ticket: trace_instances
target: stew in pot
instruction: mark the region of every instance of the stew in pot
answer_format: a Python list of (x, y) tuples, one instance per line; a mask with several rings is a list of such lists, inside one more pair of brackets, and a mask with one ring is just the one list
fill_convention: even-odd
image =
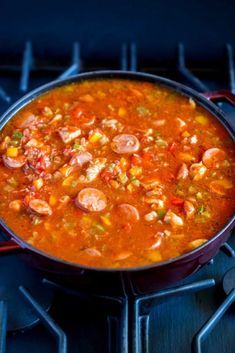
[(124, 80), (105, 79), (75, 83), (57, 88), (35, 99), (15, 115), (1, 131), (0, 140), (1, 159), (0, 164), (0, 215), (12, 230), (29, 243), (47, 253), (71, 262), (99, 267), (131, 267), (154, 263), (176, 257), (198, 247), (212, 237), (231, 217), (235, 210), (233, 181), (235, 158), (233, 141), (222, 125), (207, 111), (193, 100), (167, 88), (149, 83)]

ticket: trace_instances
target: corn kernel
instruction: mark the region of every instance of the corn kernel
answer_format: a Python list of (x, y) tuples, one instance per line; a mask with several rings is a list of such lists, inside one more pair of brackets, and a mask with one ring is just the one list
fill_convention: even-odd
[(55, 196), (54, 195), (50, 195), (49, 200), (49, 202), (50, 206), (54, 206), (56, 204), (57, 200)]
[(71, 186), (72, 181), (74, 180), (74, 176), (69, 176), (63, 180), (62, 185), (63, 186), (68, 187), (66, 186)]
[(141, 174), (142, 174), (142, 168), (137, 166), (132, 166), (134, 167), (130, 168), (129, 173), (133, 176), (137, 176)]
[(134, 191), (134, 187), (132, 183), (129, 183), (127, 186), (127, 190), (131, 193)]
[(62, 174), (66, 177), (68, 177), (73, 170), (73, 167), (68, 165), (65, 165), (63, 166), (59, 169)]
[(120, 117), (124, 117), (126, 114), (126, 109), (122, 107), (121, 106), (118, 110), (118, 114)]
[(111, 222), (109, 218), (106, 216), (100, 216), (100, 218), (104, 225), (109, 226), (111, 226)]
[(44, 227), (48, 232), (51, 228), (50, 223), (44, 223)]
[(190, 135), (191, 134), (187, 131), (184, 131), (182, 134), (183, 137), (189, 137)]
[(33, 184), (38, 191), (43, 185), (43, 179), (41, 178), (37, 178), (39, 179), (33, 180)]
[(156, 250), (152, 251), (148, 254), (148, 259), (154, 262), (158, 262), (162, 260), (162, 257), (160, 251)]
[(198, 117), (197, 115), (195, 119), (199, 124), (203, 125), (207, 125), (208, 123), (208, 118), (206, 116), (202, 115), (198, 115)]
[(123, 157), (120, 159), (120, 166), (123, 171), (126, 171), (128, 163), (126, 159)]
[(7, 150), (6, 154), (8, 158), (9, 157), (17, 157), (18, 155), (18, 148), (14, 147), (8, 147)]
[(89, 138), (89, 142), (94, 143), (98, 142), (102, 137), (103, 135), (101, 133), (97, 132), (93, 133)]
[(106, 94), (102, 91), (98, 91), (97, 93), (97, 97), (101, 99), (105, 98), (106, 96)]
[(111, 186), (115, 189), (119, 188), (120, 184), (115, 180), (111, 180), (110, 183)]
[(198, 239), (194, 240), (189, 243), (189, 248), (192, 249), (198, 248), (200, 246), (206, 242), (207, 242), (207, 239), (205, 239), (201, 238), (203, 239)]
[(83, 216), (82, 218), (82, 222), (87, 224), (88, 225), (92, 224), (92, 219), (88, 216)]

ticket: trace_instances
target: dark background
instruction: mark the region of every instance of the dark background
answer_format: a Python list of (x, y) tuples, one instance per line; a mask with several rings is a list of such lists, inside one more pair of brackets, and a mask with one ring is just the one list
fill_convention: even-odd
[(32, 40), (34, 51), (37, 55), (38, 60), (48, 57), (62, 59), (70, 53), (72, 42), (76, 40), (80, 42), (82, 50), (81, 54), (84, 59), (95, 59), (99, 60), (115, 58), (118, 54), (122, 43), (126, 42), (135, 41), (143, 59), (153, 60), (158, 63), (171, 64), (175, 58), (177, 45), (180, 40), (185, 44), (187, 55), (190, 61), (204, 62), (210, 65), (217, 65), (224, 53), (225, 45), (228, 41), (235, 46), (235, 0), (177, 1), (145, 1), (141, 0), (97, 1), (93, 0), (73, 1), (13, 1), (1, 0), (0, 5), (0, 63), (17, 60), (16, 55), (21, 53), (26, 40)]

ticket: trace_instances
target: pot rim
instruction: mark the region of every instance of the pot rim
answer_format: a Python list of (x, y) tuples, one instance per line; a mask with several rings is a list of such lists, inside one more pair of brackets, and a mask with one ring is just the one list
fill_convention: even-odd
[[(64, 85), (81, 81), (99, 79), (123, 79), (147, 82), (163, 85), (185, 96), (193, 98), (199, 105), (204, 107), (208, 111), (221, 123), (228, 132), (234, 142), (235, 140), (235, 132), (231, 125), (226, 121), (224, 112), (213, 103), (195, 90), (187, 86), (172, 80), (160, 76), (139, 72), (134, 72), (119, 70), (106, 70), (102, 71), (93, 71), (76, 75), (60, 80), (55, 80), (41, 86), (25, 95), (14, 103), (1, 117), (0, 126), (0, 130), (4, 127), (9, 120), (20, 110), (36, 98), (41, 95), (53, 89)], [(146, 265), (140, 266), (120, 268), (111, 268), (90, 266), (82, 264), (71, 262), (49, 254), (28, 243), (18, 235), (13, 232), (4, 221), (0, 217), (0, 225), (23, 250), (28, 250), (48, 259), (61, 264), (71, 266), (79, 270), (85, 270), (103, 272), (132, 272), (158, 268), (181, 261), (189, 260), (196, 255), (205, 249), (217, 239), (225, 232), (230, 230), (235, 223), (235, 213), (222, 228), (211, 238), (199, 247), (182, 255), (163, 261)]]

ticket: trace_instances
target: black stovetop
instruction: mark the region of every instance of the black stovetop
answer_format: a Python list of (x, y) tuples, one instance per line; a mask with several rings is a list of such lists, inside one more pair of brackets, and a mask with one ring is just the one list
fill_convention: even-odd
[[(126, 315), (125, 305), (134, 305), (133, 301), (129, 303), (126, 299), (94, 298), (59, 287), (44, 280), (35, 272), (24, 264), (19, 255), (3, 256), (0, 260), (0, 353), (23, 353), (27, 352), (42, 353), (107, 353), (186, 353), (191, 351), (191, 344), (194, 336), (222, 303), (226, 297), (222, 287), (223, 275), (235, 265), (235, 254), (227, 243), (221, 250), (212, 263), (207, 265), (200, 271), (177, 285), (178, 289), (168, 289), (156, 294), (157, 298), (141, 298), (138, 308), (140, 311), (138, 319), (139, 328), (134, 345), (131, 340), (133, 336), (133, 319), (122, 332), (122, 340), (116, 333), (122, 315)], [(0, 64), (0, 108), (2, 112), (25, 92), (58, 77), (64, 77), (82, 71), (100, 68), (81, 60), (78, 42), (74, 44), (71, 53), (71, 65), (67, 68), (61, 62), (47, 60), (41, 65), (34, 59), (32, 43), (27, 42), (21, 64)], [(234, 90), (233, 52), (230, 46), (225, 47), (224, 67), (207, 68), (195, 65), (191, 72), (185, 67), (184, 46), (179, 46), (175, 66), (166, 67), (154, 65), (154, 57), (149, 65), (147, 61), (143, 65), (138, 59), (138, 47), (133, 43), (129, 45), (123, 44), (120, 48), (116, 61), (116, 69), (138, 70), (153, 73), (171, 78), (192, 86), (200, 91), (227, 88)], [(233, 307), (227, 311), (211, 333), (203, 337), (202, 351), (206, 353), (234, 353), (234, 337), (235, 317)], [(235, 109), (224, 103), (219, 103), (226, 113), (229, 121), (235, 126)], [(235, 249), (235, 238), (231, 237), (228, 242)], [(6, 325), (10, 331), (5, 339)], [(109, 68), (106, 63), (101, 68)], [(120, 342), (125, 345), (121, 349)], [(200, 77), (200, 82), (196, 77)]]

